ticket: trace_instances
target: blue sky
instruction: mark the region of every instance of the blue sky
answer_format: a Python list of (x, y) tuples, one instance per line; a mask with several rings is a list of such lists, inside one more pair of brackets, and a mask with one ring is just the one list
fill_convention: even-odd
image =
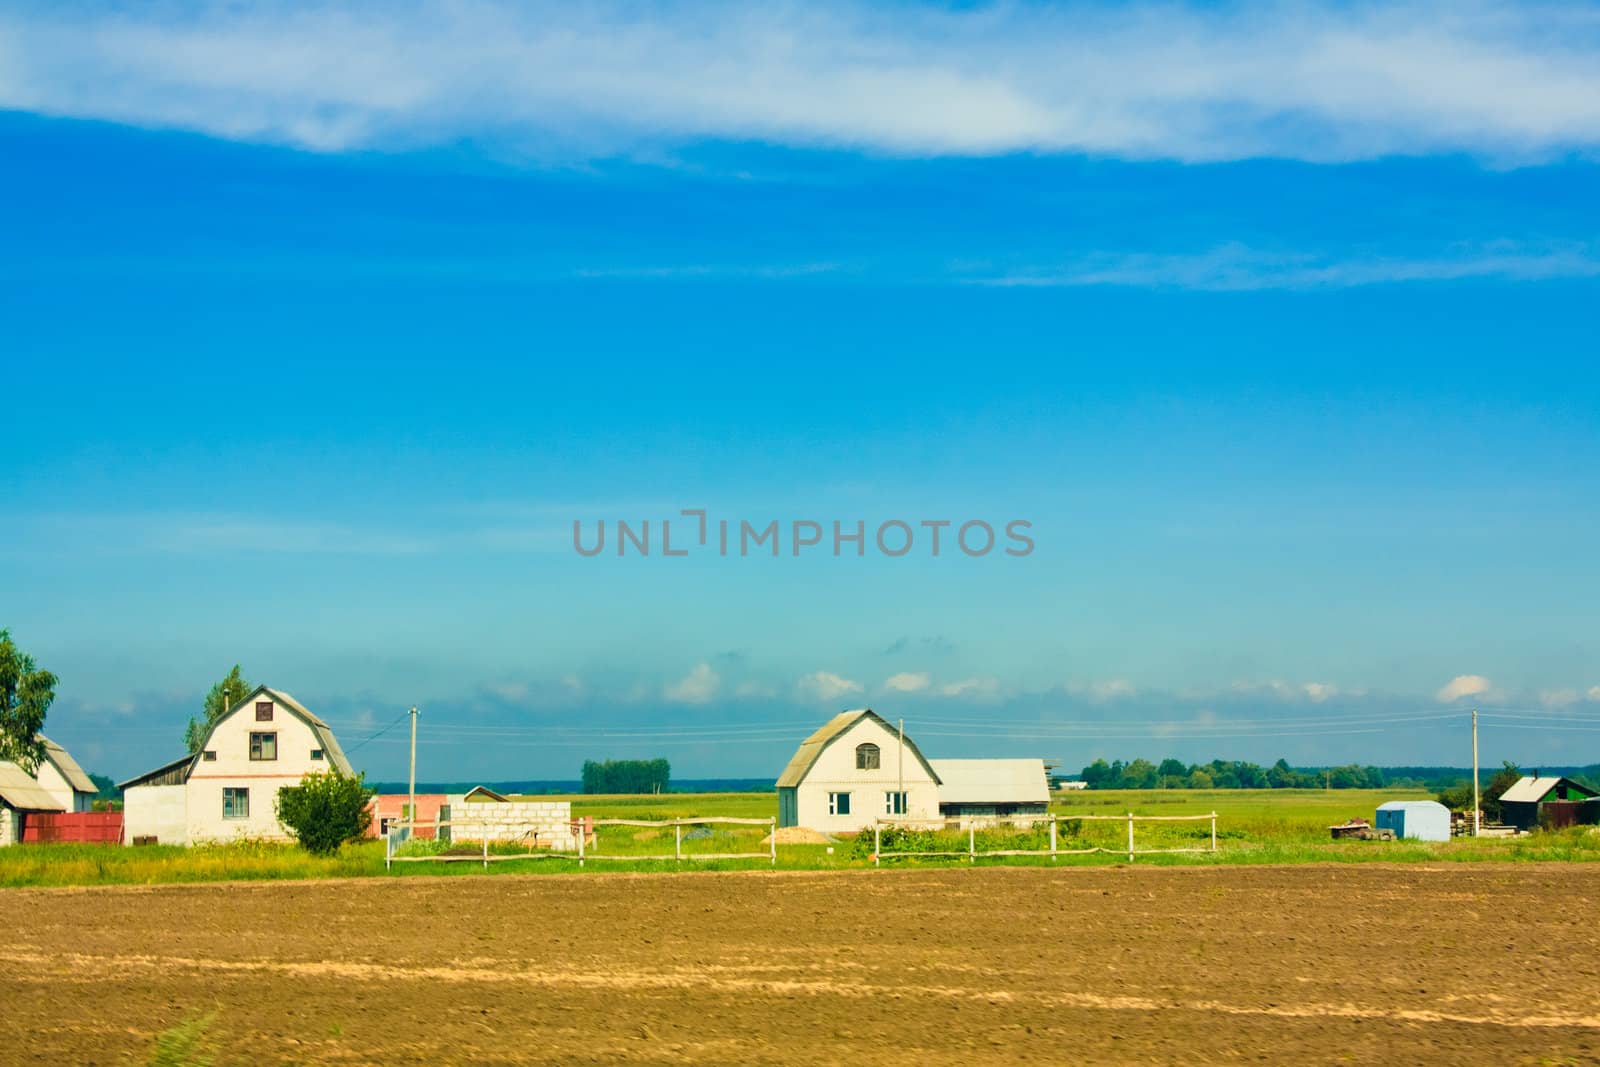
[[(930, 754), (1046, 755), (1077, 767), (1099, 755), (1461, 764), (1468, 706), (1486, 707), (1485, 758), (1550, 764), (1600, 761), (1600, 583), (1594, 554), (1600, 399), (1594, 308), (1600, 295), (1600, 18), (1586, 6), (972, 7), (528, 7), (417, 4), (372, 9), (359, 21), (324, 8), (23, 6), (0, 14), (0, 325), (7, 403), (0, 429), (0, 624), (63, 678), (49, 730), (92, 768), (123, 776), (170, 758), (203, 690), (234, 662), (323, 712), (351, 749), (416, 703), (423, 706), (425, 778), (573, 777), (583, 757), (667, 754), (683, 777), (774, 774), (797, 738), (838, 707), (865, 704), (906, 720)], [(793, 557), (580, 558), (572, 523), (681, 519), (684, 507), (751, 522), (1029, 521), (1032, 554)], [(405, 766), (397, 730), (362, 746), (356, 762), (391, 779)]]

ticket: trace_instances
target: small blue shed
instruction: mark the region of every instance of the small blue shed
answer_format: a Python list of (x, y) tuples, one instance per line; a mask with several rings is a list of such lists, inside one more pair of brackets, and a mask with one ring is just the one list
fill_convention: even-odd
[(1378, 806), (1376, 814), (1376, 829), (1390, 829), (1396, 838), (1429, 841), (1449, 841), (1451, 834), (1451, 818), (1449, 810), (1443, 805), (1433, 801), (1392, 801)]

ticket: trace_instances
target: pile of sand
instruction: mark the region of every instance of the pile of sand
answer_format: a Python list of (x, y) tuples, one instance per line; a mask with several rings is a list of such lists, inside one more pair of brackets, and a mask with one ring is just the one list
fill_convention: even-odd
[(777, 830), (775, 835), (769, 835), (762, 840), (763, 845), (771, 844), (774, 836), (778, 845), (810, 844), (817, 845), (836, 844), (838, 839), (824, 833), (804, 827), (785, 827)]

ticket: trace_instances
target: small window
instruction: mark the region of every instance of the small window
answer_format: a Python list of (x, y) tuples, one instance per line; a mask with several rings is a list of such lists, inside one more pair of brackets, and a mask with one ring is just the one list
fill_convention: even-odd
[(276, 733), (250, 733), (250, 760), (255, 761), (276, 761)]
[(880, 748), (874, 743), (864, 743), (856, 747), (856, 769), (875, 770), (880, 768)]
[(202, 757), (203, 761), (210, 762), (214, 762), (217, 758), (217, 754), (215, 750), (204, 750)]
[(269, 722), (273, 721), (273, 712), (274, 706), (272, 702), (268, 701), (258, 702), (255, 706), (255, 717), (257, 722)]
[(846, 792), (829, 793), (829, 815), (849, 815), (851, 794)]
[(243, 819), (249, 817), (249, 788), (225, 787), (223, 791), (223, 817), (230, 819)]
[(908, 809), (907, 802), (908, 793), (902, 791), (891, 791), (885, 793), (885, 814), (892, 815), (905, 815)]
[(310, 759), (314, 761), (322, 761), (324, 758), (324, 751), (321, 749), (312, 749), (310, 752)]

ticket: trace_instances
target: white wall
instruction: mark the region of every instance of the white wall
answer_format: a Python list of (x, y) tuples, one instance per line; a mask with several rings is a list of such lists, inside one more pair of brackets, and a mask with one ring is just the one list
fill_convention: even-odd
[(188, 844), (187, 787), (180, 784), (135, 786), (124, 791), (124, 843), (131, 845), (135, 837), (154, 836), (160, 844)]
[(35, 777), (43, 789), (56, 799), (64, 812), (81, 812), (90, 810), (93, 795), (84, 794), (76, 791), (58, 769), (47, 759), (39, 764)]
[(569, 801), (509, 801), (503, 802), (465, 801), (462, 795), (448, 797), (451, 824), (450, 831), (452, 842), (499, 841), (536, 842), (538, 847), (576, 851), (577, 843), (571, 827), (571, 806)]
[(20, 821), (18, 813), (0, 802), (0, 846), (15, 844), (20, 840)]
[[(851, 832), (871, 825), (875, 819), (886, 817), (884, 793), (897, 790), (898, 766), (898, 733), (865, 716), (825, 748), (797, 789), (798, 825), (826, 832)], [(908, 745), (904, 755), (904, 788), (908, 795), (907, 819), (938, 819), (939, 813), (937, 785)], [(876, 743), (880, 750), (880, 767), (876, 770), (856, 770), (856, 747), (865, 742)], [(852, 809), (848, 816), (829, 815), (828, 804), (830, 792), (850, 792)]]
[[(205, 748), (216, 753), (216, 760), (200, 759), (188, 780), (187, 815), (188, 839), (191, 844), (244, 838), (286, 839), (290, 836), (276, 818), (275, 804), (279, 788), (296, 784), (308, 773), (329, 771), (328, 760), (312, 760), (309, 753), (321, 745), (311, 727), (286, 706), (279, 705), (264, 694), (220, 721)], [(247, 818), (225, 818), (223, 814), (223, 791), (230, 786), (249, 790), (249, 813)], [(249, 759), (249, 735), (254, 732), (277, 733), (277, 759), (270, 761)], [(273, 703), (271, 722), (257, 722), (255, 707), (257, 703)]]

